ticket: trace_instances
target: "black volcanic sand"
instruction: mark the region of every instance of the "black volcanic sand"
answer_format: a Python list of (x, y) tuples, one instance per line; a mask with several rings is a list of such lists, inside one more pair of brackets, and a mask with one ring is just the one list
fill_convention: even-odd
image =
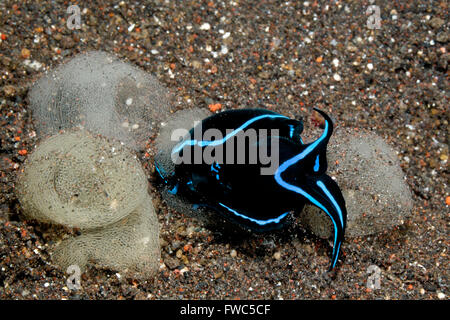
[[(1, 171), (0, 196), (0, 299), (140, 299), (195, 298), (234, 299), (448, 299), (449, 191), (448, 152), (448, 97), (449, 27), (448, 1), (379, 1), (382, 22), (379, 30), (368, 29), (366, 11), (370, 1), (289, 1), (153, 1), (151, 5), (101, 1), (80, 2), (83, 27), (79, 30), (67, 29), (67, 1), (7, 1), (0, 1), (0, 122), (0, 155)], [(320, 107), (333, 115), (337, 125), (369, 129), (380, 135), (396, 149), (415, 203), (411, 217), (400, 226), (379, 235), (349, 239), (343, 244), (343, 254), (335, 272), (327, 274), (331, 249), (330, 243), (307, 233), (294, 218), (292, 226), (282, 232), (256, 236), (227, 235), (202, 226), (198, 221), (169, 209), (152, 185), (156, 175), (152, 164), (155, 136), (149, 137), (147, 152), (139, 155), (147, 171), (151, 191), (161, 226), (162, 258), (159, 276), (153, 281), (137, 281), (112, 271), (93, 268), (81, 277), (82, 290), (72, 291), (66, 287), (66, 274), (51, 264), (49, 254), (56, 241), (54, 229), (22, 218), (20, 206), (14, 193), (14, 178), (37, 141), (26, 96), (32, 83), (48, 70), (78, 53), (93, 49), (111, 52), (153, 74), (178, 96), (177, 109), (215, 105), (225, 109), (261, 106), (294, 117), (304, 117), (306, 130), (319, 124), (312, 114), (312, 107)], [(368, 267), (374, 264), (381, 269), (380, 289), (367, 289)], [(57, 229), (56, 233), (64, 234), (66, 230)]]

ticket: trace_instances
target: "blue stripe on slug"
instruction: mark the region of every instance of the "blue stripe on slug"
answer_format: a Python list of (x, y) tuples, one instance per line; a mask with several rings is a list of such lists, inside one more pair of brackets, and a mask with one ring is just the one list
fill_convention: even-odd
[(322, 181), (318, 180), (316, 183), (323, 191), (326, 195), (331, 201), (336, 210), (337, 211), (341, 222), (342, 228), (344, 228), (344, 223), (343, 218), (342, 211), (340, 207), (337, 203), (335, 199), (331, 194)]
[(290, 213), (288, 212), (284, 213), (281, 215), (279, 217), (265, 220), (261, 220), (252, 218), (239, 213), (238, 212), (219, 202), (220, 203), (218, 204), (227, 209), (235, 215), (255, 223), (261, 226), (268, 225), (266, 224), (273, 223), (278, 223)]
[(216, 146), (222, 144), (232, 137), (236, 135), (238, 132), (243, 130), (250, 125), (255, 122), (262, 119), (269, 118), (273, 119), (274, 118), (282, 118), (289, 119), (288, 117), (280, 115), (269, 115), (265, 114), (260, 116), (255, 117), (247, 121), (242, 125), (225, 136), (223, 139), (211, 141), (207, 141), (201, 140), (203, 141), (191, 140), (187, 140), (172, 149), (172, 154), (177, 153), (182, 150), (184, 146), (189, 145), (193, 146), (198, 144), (200, 147), (207, 146)]
[(290, 129), (290, 138), (294, 137), (293, 136), (293, 135), (295, 128), (293, 125), (289, 125)]
[(165, 182), (166, 184), (167, 182), (167, 181), (165, 177), (163, 175), (161, 171), (162, 171), (164, 170), (160, 169), (155, 160), (155, 168), (158, 173), (160, 176)]
[(279, 174), (275, 174), (275, 178), (278, 184), (287, 189), (300, 194), (306, 198), (312, 203), (323, 211), (329, 216), (333, 223), (334, 227), (334, 237), (333, 254), (331, 255), (335, 256), (335, 260), (333, 262), (332, 267), (333, 269), (337, 260), (339, 249), (340, 246), (336, 246), (337, 244), (337, 240), (338, 238), (336, 221), (326, 208), (318, 201), (302, 189), (296, 186), (290, 184), (283, 181)]
[(315, 172), (319, 172), (318, 171), (320, 167), (320, 162), (319, 155), (317, 155), (315, 162), (315, 164), (313, 169)]
[[(278, 184), (286, 189), (290, 190), (299, 194), (308, 199), (309, 201), (322, 210), (329, 216), (333, 223), (334, 227), (334, 239), (333, 252), (334, 260), (332, 264), (333, 269), (337, 261), (340, 246), (337, 242), (338, 236), (337, 232), (338, 230), (337, 225), (335, 220), (328, 210), (316, 199), (299, 187), (288, 183), (282, 179), (281, 174), (291, 166), (304, 158), (309, 154), (326, 138), (328, 133), (329, 127), (328, 121), (326, 121), (324, 131), (320, 137), (320, 138), (306, 148), (299, 154), (286, 161), (280, 165), (275, 174), (275, 179)], [(342, 212), (340, 217), (342, 222)]]
[(178, 184), (174, 186), (173, 189), (169, 190), (168, 192), (174, 195), (177, 194), (178, 190), (178, 186), (179, 186)]

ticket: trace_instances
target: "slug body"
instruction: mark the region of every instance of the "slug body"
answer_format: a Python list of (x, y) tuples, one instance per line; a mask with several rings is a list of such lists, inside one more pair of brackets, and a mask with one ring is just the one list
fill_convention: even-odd
[[(315, 108), (325, 119), (325, 127), (321, 136), (312, 143), (304, 144), (300, 136), (303, 130), (303, 123), (264, 109), (240, 109), (221, 112), (207, 118), (190, 130), (183, 140), (172, 149), (172, 159), (175, 163), (175, 172), (170, 176), (161, 171), (156, 163), (157, 170), (162, 178), (171, 187), (171, 193), (183, 196), (196, 205), (204, 205), (210, 207), (228, 219), (257, 231), (266, 231), (283, 227), (290, 212), (300, 212), (306, 202), (318, 207), (330, 217), (334, 226), (334, 244), (330, 271), (336, 265), (345, 231), (347, 214), (344, 199), (337, 184), (327, 174), (326, 147), (333, 130), (333, 123), (326, 113)], [(268, 170), (270, 166), (274, 167), (272, 171)]]

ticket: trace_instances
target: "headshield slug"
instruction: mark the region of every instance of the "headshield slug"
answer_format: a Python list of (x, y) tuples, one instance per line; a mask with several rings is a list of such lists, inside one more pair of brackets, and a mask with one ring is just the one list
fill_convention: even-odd
[(327, 167), (326, 148), (333, 131), (333, 124), (326, 112), (316, 109), (325, 119), (324, 131), (316, 141), (306, 144), (302, 140), (303, 123), (274, 112), (262, 109), (242, 109), (225, 111), (208, 117), (192, 128), (172, 150), (172, 159), (176, 165), (173, 175), (168, 175), (155, 163), (156, 169), (164, 182), (170, 186), (172, 193), (186, 198), (194, 204), (208, 206), (230, 220), (256, 231), (266, 231), (282, 227), (291, 212), (300, 212), (305, 203), (309, 202), (326, 213), (333, 222), (334, 230), (334, 243), (330, 270), (335, 267), (339, 254), (345, 231), (347, 214), (344, 199), (336, 182), (325, 174)]

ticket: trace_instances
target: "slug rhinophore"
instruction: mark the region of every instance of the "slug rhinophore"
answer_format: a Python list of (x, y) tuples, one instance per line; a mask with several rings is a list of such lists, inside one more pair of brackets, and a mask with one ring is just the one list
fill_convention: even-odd
[(305, 203), (311, 203), (326, 213), (333, 222), (334, 230), (334, 243), (330, 269), (335, 267), (345, 233), (347, 214), (344, 199), (336, 182), (325, 174), (327, 167), (326, 148), (333, 131), (333, 124), (326, 112), (316, 109), (325, 119), (325, 126), (322, 134), (315, 142), (304, 144), (300, 136), (303, 130), (303, 123), (274, 112), (262, 109), (242, 109), (225, 111), (208, 117), (192, 128), (172, 150), (172, 160), (175, 164), (174, 174), (168, 174), (155, 162), (156, 169), (164, 182), (169, 185), (172, 193), (184, 197), (197, 206), (201, 205), (210, 207), (228, 219), (256, 231), (266, 231), (283, 227), (290, 212), (300, 212)]

